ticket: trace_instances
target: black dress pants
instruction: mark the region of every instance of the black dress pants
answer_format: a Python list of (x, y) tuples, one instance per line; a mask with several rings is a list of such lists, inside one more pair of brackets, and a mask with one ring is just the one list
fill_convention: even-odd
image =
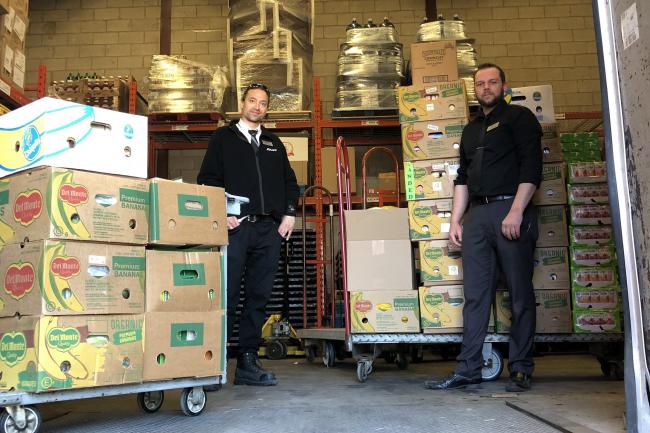
[(485, 338), (500, 270), (505, 278), (512, 301), (512, 320), (510, 334), (508, 365), (509, 373), (518, 372), (532, 374), (534, 367), (532, 352), (535, 328), (536, 308), (532, 281), (535, 244), (538, 236), (537, 217), (535, 208), (531, 205), (524, 211), (519, 238), (515, 240), (509, 240), (501, 233), (501, 224), (511, 208), (513, 199), (509, 199), (480, 205), (472, 204), (463, 221), (462, 255), (465, 303), (463, 313), (464, 328), (461, 352), (458, 358), (457, 373), (467, 377), (480, 378), (483, 364), (482, 348)]
[(232, 338), (242, 283), (242, 273), (244, 277), (244, 287), (245, 298), (239, 324), (239, 352), (257, 352), (262, 330), (266, 315), (265, 310), (272, 292), (275, 274), (278, 268), (281, 248), (282, 238), (278, 232), (278, 223), (271, 220), (252, 223), (247, 221), (242, 222), (238, 227), (229, 231), (229, 244), (227, 250), (227, 329), (228, 340)]

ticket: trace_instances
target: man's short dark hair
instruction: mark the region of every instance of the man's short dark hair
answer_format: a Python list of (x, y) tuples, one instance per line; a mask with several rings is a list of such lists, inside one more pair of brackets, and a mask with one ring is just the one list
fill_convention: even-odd
[(501, 67), (495, 64), (491, 63), (483, 63), (478, 66), (476, 72), (475, 70), (473, 78), (476, 79), (476, 74), (481, 70), (492, 68), (496, 68), (499, 72), (500, 78), (502, 82), (502, 83), (506, 83), (506, 78), (505, 73)]
[(244, 101), (248, 92), (253, 89), (260, 89), (264, 91), (267, 95), (267, 97), (270, 102), (270, 98), (271, 94), (269, 89), (266, 85), (258, 83), (250, 83), (245, 89), (242, 95), (242, 96), (241, 100)]

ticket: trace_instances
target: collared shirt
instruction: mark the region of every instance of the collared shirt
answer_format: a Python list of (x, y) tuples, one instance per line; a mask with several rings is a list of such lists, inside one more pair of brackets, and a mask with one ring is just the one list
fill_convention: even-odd
[(539, 187), (541, 181), (542, 165), (542, 150), (541, 145), (542, 129), (534, 114), (527, 108), (508, 104), (501, 100), (486, 117), (480, 109), (476, 118), (465, 127), (462, 134), (460, 146), (460, 164), (455, 185), (467, 185), (470, 197), (506, 195), (515, 195), (520, 183), (530, 183)]
[(261, 126), (259, 125), (255, 128), (251, 128), (245, 123), (240, 119), (236, 124), (241, 133), (242, 133), (247, 140), (251, 143), (251, 135), (248, 130), (257, 130), (256, 140), (260, 143), (261, 131)]

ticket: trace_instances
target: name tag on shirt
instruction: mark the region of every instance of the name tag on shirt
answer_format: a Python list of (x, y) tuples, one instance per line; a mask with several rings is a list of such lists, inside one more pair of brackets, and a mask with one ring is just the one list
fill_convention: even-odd
[(495, 129), (499, 126), (499, 122), (497, 122), (487, 127), (486, 132), (488, 132)]
[(271, 146), (272, 148), (273, 144), (272, 141), (270, 141), (262, 139), (262, 143), (267, 146)]

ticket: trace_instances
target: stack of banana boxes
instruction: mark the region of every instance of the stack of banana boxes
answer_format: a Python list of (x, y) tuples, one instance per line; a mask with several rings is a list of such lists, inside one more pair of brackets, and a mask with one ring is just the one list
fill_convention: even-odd
[(147, 118), (46, 98), (0, 117), (0, 158), (3, 162), (0, 182), (0, 391), (40, 392), (63, 389), (135, 383), (150, 380), (216, 375), (223, 370), (223, 288), (220, 253), (163, 251), (148, 248), (169, 245), (193, 244), (224, 245), (227, 239), (223, 190), (154, 179), (147, 181)]
[[(568, 243), (566, 216), (567, 195), (566, 190), (566, 164), (563, 157), (554, 110), (552, 86), (548, 85), (514, 88), (506, 97), (510, 103), (525, 106), (534, 113), (542, 128), (542, 148), (543, 158), (542, 181), (532, 200), (537, 207), (539, 235), (534, 260), (533, 286), (535, 291), (536, 305), (536, 333), (568, 333), (572, 332), (571, 319)], [(511, 320), (511, 301), (505, 284), (500, 284), (496, 297), (496, 332), (509, 333)]]
[(398, 92), (406, 191), (408, 210), (410, 240), (419, 243), (416, 263), (419, 262), (420, 276), (419, 298), (422, 330), (426, 333), (455, 332), (462, 330), (462, 312), (464, 301), (462, 286), (463, 277), (460, 250), (448, 241), (454, 183), (459, 163), (459, 147), (462, 131), (468, 120), (468, 108), (464, 83), (458, 80), (457, 54), (454, 41), (436, 41), (435, 43), (413, 44), (411, 50), (414, 71), (424, 69), (428, 73), (423, 76), (414, 73), (413, 86), (399, 87)]

